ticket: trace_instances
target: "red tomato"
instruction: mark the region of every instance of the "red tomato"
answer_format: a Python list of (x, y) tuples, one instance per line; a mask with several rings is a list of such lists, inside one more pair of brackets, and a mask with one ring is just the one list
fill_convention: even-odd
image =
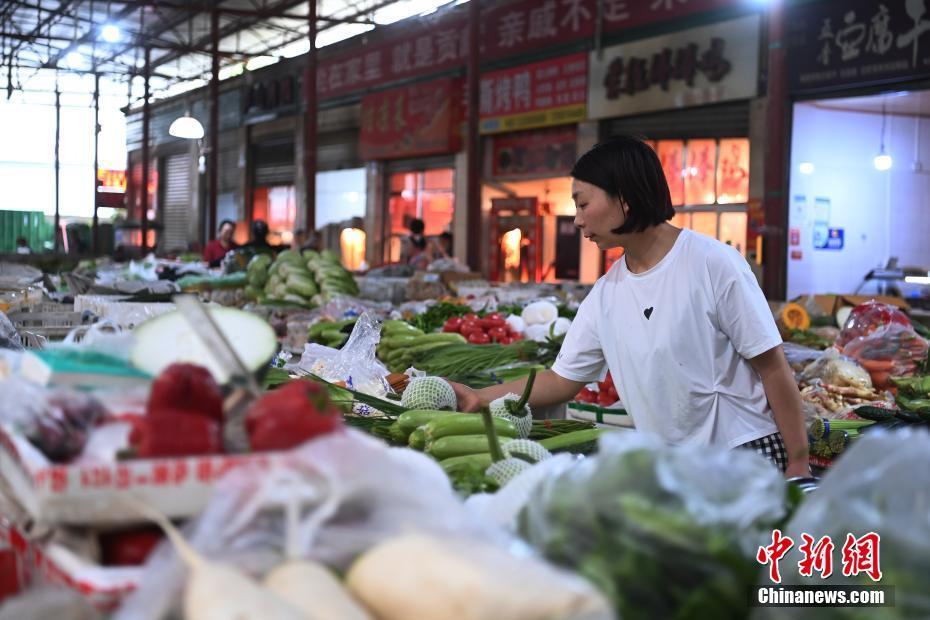
[(487, 332), (490, 338), (496, 342), (499, 342), (501, 339), (509, 337), (507, 330), (502, 327), (491, 327)]
[(511, 336), (512, 341), (516, 342), (517, 341), (523, 340), (523, 336), (519, 333), (515, 332), (513, 332)]
[(614, 386), (614, 382), (611, 375), (610, 371), (609, 370), (604, 381), (604, 384), (610, 387), (610, 386)]
[(484, 331), (476, 321), (469, 321), (467, 320), (462, 322), (459, 331), (461, 334), (467, 338), (473, 333), (478, 332), (483, 332)]
[(443, 327), (443, 332), (459, 332), (463, 322), (463, 319), (459, 317), (451, 317), (447, 319)]
[(476, 321), (480, 318), (474, 313), (467, 313), (462, 316), (463, 321)]
[(497, 340), (497, 343), (503, 345), (507, 345), (512, 344), (513, 340), (510, 336), (506, 336)]
[(492, 341), (486, 332), (480, 331), (475, 331), (470, 334), (467, 338), (469, 343), (476, 344), (488, 344)]
[(154, 526), (142, 526), (126, 530), (102, 533), (99, 539), (101, 549), (103, 564), (107, 566), (138, 566), (143, 564), (152, 550), (161, 540), (163, 536), (159, 528)]
[(506, 322), (505, 317), (500, 314), (496, 312), (488, 313), (484, 318), (488, 320), (491, 320), (499, 322)]
[(592, 403), (596, 402), (597, 398), (597, 393), (592, 390), (588, 388), (584, 388), (578, 392), (575, 398), (576, 401), (587, 403)]
[(597, 404), (601, 406), (608, 406), (617, 401), (612, 397), (607, 390), (603, 390), (598, 393), (597, 400)]

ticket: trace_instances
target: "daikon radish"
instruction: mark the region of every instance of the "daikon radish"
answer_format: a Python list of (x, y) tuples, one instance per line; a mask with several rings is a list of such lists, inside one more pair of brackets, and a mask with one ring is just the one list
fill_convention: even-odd
[(139, 510), (159, 525), (165, 532), (190, 572), (184, 595), (184, 615), (187, 620), (264, 620), (272, 618), (276, 620), (304, 620), (306, 616), (290, 604), (249, 577), (229, 566), (209, 561), (194, 550), (167, 518), (145, 506), (139, 505)]
[(333, 574), (324, 566), (315, 562), (298, 558), (300, 552), (298, 531), (301, 498), (309, 492), (294, 480), (284, 479), (278, 485), (283, 494), (283, 504), (285, 512), (285, 552), (288, 560), (274, 569), (265, 577), (263, 585), (302, 612), (311, 620), (370, 620), (370, 616), (353, 598)]

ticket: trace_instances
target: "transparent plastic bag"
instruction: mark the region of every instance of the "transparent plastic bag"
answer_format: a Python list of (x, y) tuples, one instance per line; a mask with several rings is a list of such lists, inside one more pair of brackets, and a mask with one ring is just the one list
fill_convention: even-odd
[(297, 369), (320, 377), (330, 382), (343, 382), (351, 389), (375, 396), (384, 396), (391, 389), (384, 378), (389, 372), (376, 357), (376, 348), (381, 336), (381, 323), (370, 312), (365, 312), (358, 319), (348, 339), (341, 349), (337, 350), (314, 344), (307, 344)]
[(812, 362), (817, 360), (823, 355), (822, 351), (790, 342), (785, 342), (782, 346), (789, 365), (795, 373), (796, 379), (799, 379), (805, 367)]
[(754, 452), (740, 449), (729, 451), (698, 446), (667, 446), (658, 438), (647, 434), (619, 432), (602, 435), (598, 453), (538, 486), (520, 517), (520, 534), (546, 557), (589, 578), (611, 601), (622, 618), (744, 618), (748, 613), (747, 593), (760, 568), (754, 557), (758, 546), (787, 512), (786, 483), (777, 468)]
[[(499, 556), (515, 550), (520, 564), (545, 572), (547, 587), (570, 589), (596, 602), (601, 599), (584, 582), (545, 565), (504, 532), (478, 520), (466, 510), (437, 463), (425, 455), (405, 448), (392, 448), (360, 432), (348, 430), (309, 441), (275, 462), (271, 469), (244, 466), (231, 471), (218, 482), (213, 497), (202, 515), (185, 529), (193, 547), (211, 559), (230, 563), (258, 577), (286, 558), (312, 558), (341, 573), (366, 552), (383, 543), (408, 534), (417, 533), (468, 546), (496, 547)], [(164, 544), (147, 564), (140, 589), (130, 596), (114, 620), (153, 620), (166, 614), (171, 601), (179, 600), (185, 572)], [(288, 509), (296, 498), (300, 505), (296, 527), (288, 527)], [(409, 558), (414, 570), (432, 571), (430, 562)], [(395, 576), (385, 573), (379, 577), (387, 583)], [(459, 581), (449, 574), (449, 582), (453, 587)]]
[(24, 348), (21, 338), (15, 327), (5, 313), (0, 312), (0, 349), (8, 349), (18, 351), (22, 351)]
[(891, 387), (890, 378), (894, 376), (910, 376), (915, 374), (920, 364), (928, 357), (928, 343), (912, 327), (891, 323), (875, 330), (864, 336), (858, 337), (848, 342), (843, 349), (845, 354), (857, 360), (860, 365), (868, 371), (874, 385), (879, 388)]
[[(794, 547), (779, 561), (782, 585), (833, 586), (876, 585), (868, 576), (847, 577), (843, 575), (843, 548), (849, 534), (859, 537), (875, 531), (880, 537), (880, 567), (883, 575), (879, 584), (894, 587), (894, 607), (870, 608), (836, 607), (792, 608), (792, 617), (802, 619), (903, 618), (930, 618), (930, 523), (927, 506), (930, 483), (930, 434), (924, 429), (905, 429), (888, 432), (869, 432), (852, 445), (820, 481), (819, 488), (808, 496), (782, 531), (794, 541)], [(832, 574), (824, 580), (816, 570), (811, 577), (801, 577), (797, 564), (802, 558), (799, 549), (804, 532), (816, 540), (829, 535), (834, 545)], [(785, 618), (783, 608), (759, 608), (753, 619)]]
[(10, 432), (24, 436), (52, 462), (65, 463), (78, 456), (84, 448), (90, 430), (105, 412), (100, 402), (88, 394), (65, 389), (50, 390), (18, 377), (12, 377), (0, 382), (0, 392), (3, 396), (4, 404), (0, 411), (0, 424)]
[(798, 378), (801, 382), (809, 383), (819, 380), (830, 385), (856, 387), (869, 389), (873, 387), (869, 374), (852, 358), (843, 355), (835, 348), (830, 348), (805, 367)]

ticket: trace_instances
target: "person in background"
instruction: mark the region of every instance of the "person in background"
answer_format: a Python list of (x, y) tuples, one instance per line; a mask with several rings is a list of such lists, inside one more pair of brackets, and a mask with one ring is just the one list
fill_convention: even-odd
[(233, 239), (233, 235), (235, 228), (235, 223), (228, 219), (222, 221), (218, 229), (217, 237), (208, 243), (203, 253), (203, 259), (208, 263), (210, 267), (218, 267), (227, 253), (237, 247)]
[(296, 232), (292, 244), (292, 249), (301, 252), (307, 250), (320, 251), (321, 239), (319, 234), (315, 231), (308, 231), (301, 229)]
[(424, 235), (425, 225), (421, 219), (415, 218), (410, 221), (408, 228), (411, 233), (405, 239), (401, 255), (401, 262), (412, 266), (417, 269), (425, 269), (430, 259), (427, 249), (427, 241)]
[(251, 226), (251, 239), (247, 246), (257, 251), (262, 250), (270, 251), (273, 249), (267, 239), (269, 232), (269, 227), (265, 221), (260, 219), (254, 221)]
[(432, 255), (433, 260), (442, 259), (449, 259), (453, 258), (453, 237), (451, 233), (446, 231), (439, 235), (436, 241), (432, 245), (433, 248)]
[(24, 255), (33, 253), (28, 244), (27, 240), (23, 237), (19, 237), (16, 241), (16, 253)]

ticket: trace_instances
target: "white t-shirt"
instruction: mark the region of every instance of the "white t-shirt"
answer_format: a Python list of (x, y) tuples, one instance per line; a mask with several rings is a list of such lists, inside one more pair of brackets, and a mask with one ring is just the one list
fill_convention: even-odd
[(670, 443), (726, 446), (731, 448), (778, 431), (760, 378), (747, 360), (782, 344), (768, 304), (745, 259), (733, 248), (703, 235), (683, 229), (669, 253), (653, 268), (641, 274), (630, 273), (624, 256), (599, 280), (579, 308), (553, 368), (558, 375), (574, 381), (593, 382), (600, 374), (606, 361), (622, 399), (638, 430), (658, 434)]

